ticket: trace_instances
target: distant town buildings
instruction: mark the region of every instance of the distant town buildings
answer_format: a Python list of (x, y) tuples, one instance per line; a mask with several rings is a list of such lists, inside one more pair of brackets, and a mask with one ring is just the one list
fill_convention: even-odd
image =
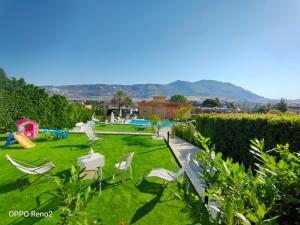
[(188, 112), (183, 116), (186, 118), (190, 118), (191, 116), (192, 104), (190, 103), (166, 102), (166, 97), (162, 96), (154, 96), (152, 101), (145, 101), (139, 102), (139, 116), (145, 119), (150, 119), (152, 115), (155, 115), (160, 116), (161, 120), (172, 119), (176, 118), (176, 111), (183, 108), (189, 108)]
[(300, 105), (289, 105), (288, 108), (288, 110), (298, 115), (300, 115)]

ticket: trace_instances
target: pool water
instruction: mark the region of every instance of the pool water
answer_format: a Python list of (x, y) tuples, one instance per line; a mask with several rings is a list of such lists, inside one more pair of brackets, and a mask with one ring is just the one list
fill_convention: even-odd
[[(149, 120), (136, 120), (132, 119), (134, 120), (130, 120), (129, 119), (128, 124), (135, 125), (146, 126), (150, 126), (151, 124)], [(161, 127), (169, 127), (176, 124), (176, 122), (168, 121), (164, 122), (161, 122)]]

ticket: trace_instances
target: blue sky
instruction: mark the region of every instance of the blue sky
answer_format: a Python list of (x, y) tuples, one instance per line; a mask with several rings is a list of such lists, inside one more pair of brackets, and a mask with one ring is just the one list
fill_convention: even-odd
[(4, 68), (8, 75), (25, 78), (28, 82), (40, 85), (111, 83), (127, 84), (142, 83), (167, 83), (177, 80), (197, 81), (203, 79), (212, 79), (236, 84), (268, 98), (278, 98), (283, 97), (293, 99), (300, 98), (300, 0), (254, 0), (248, 1), (234, 0), (163, 0), (110, 0), (104, 1), (80, 0), (0, 0), (0, 67)]

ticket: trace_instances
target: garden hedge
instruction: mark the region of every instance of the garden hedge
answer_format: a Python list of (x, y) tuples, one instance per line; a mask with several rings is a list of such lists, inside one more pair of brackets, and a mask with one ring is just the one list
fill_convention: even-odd
[(300, 148), (300, 116), (292, 115), (279, 115), (257, 114), (202, 114), (197, 116), (196, 121), (196, 128), (203, 136), (211, 138), (212, 142), (216, 145), (216, 149), (221, 151), (225, 157), (231, 157), (236, 161), (242, 162), (247, 165), (252, 165), (253, 158), (249, 151), (250, 145), (249, 140), (256, 138), (259, 139), (265, 138), (265, 149), (272, 149), (278, 144), (289, 144), (291, 151), (298, 151)]

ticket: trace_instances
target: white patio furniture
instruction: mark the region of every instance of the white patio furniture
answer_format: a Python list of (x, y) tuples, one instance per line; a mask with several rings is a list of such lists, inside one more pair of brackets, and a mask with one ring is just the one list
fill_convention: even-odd
[(85, 128), (85, 130), (87, 130), (91, 128), (92, 129), (96, 128), (95, 127), (95, 122), (93, 121), (87, 121)]
[(101, 195), (101, 189), (102, 173), (102, 169), (105, 165), (105, 156), (99, 153), (93, 153), (93, 151), (91, 148), (91, 153), (88, 155), (78, 158), (78, 162), (77, 163), (79, 167), (83, 169), (84, 167), (84, 174), (83, 172), (84, 178), (85, 179), (98, 179), (99, 185), (99, 190)]
[[(18, 189), (22, 190), (22, 189), (19, 185), (19, 181), (23, 178), (29, 175), (39, 175), (39, 177), (32, 182), (30, 183), (32, 184), (43, 176), (54, 178), (50, 172), (55, 166), (52, 162), (48, 161), (44, 164), (39, 166), (35, 166), (29, 163), (28, 163), (13, 159), (8, 155), (6, 155), (6, 158), (9, 163), (17, 169), (24, 173), (25, 173), (22, 177), (16, 180), (16, 185)], [(48, 173), (51, 174), (51, 175), (48, 175)]]
[(187, 156), (187, 158), (183, 166), (184, 167), (179, 168), (177, 172), (175, 172), (162, 168), (155, 168), (151, 170), (148, 174), (142, 177), (138, 180), (137, 184), (143, 180), (143, 179), (153, 177), (159, 178), (164, 180), (163, 187), (165, 187), (170, 183), (172, 183), (177, 182), (179, 177), (183, 175), (184, 175), (185, 170), (190, 160), (190, 152)]
[[(122, 175), (122, 183), (126, 182), (125, 181), (126, 170), (130, 169), (130, 177), (132, 180), (132, 167), (131, 165), (134, 154), (134, 152), (132, 152), (128, 154), (123, 157), (121, 161), (115, 164), (115, 167), (116, 169), (121, 171)], [(115, 177), (114, 175), (113, 178)]]
[(85, 131), (84, 131), (89, 140), (90, 144), (92, 144), (96, 141), (101, 140), (102, 138), (95, 136), (97, 135), (93, 132), (92, 128), (88, 127), (90, 128), (85, 129)]
[(71, 130), (75, 131), (83, 131), (84, 127), (85, 124), (83, 122), (79, 122), (80, 123), (76, 123), (75, 127)]
[(92, 117), (92, 121), (96, 123), (100, 122), (98, 121), (100, 120), (95, 118), (95, 113), (93, 113)]

